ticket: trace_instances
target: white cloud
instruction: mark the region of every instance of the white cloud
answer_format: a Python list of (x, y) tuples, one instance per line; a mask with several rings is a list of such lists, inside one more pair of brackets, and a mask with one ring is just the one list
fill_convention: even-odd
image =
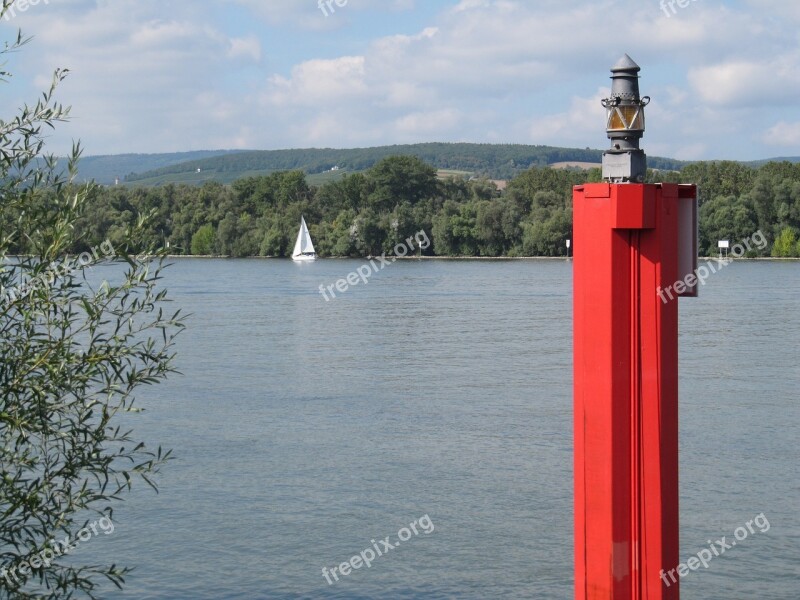
[(800, 13), (795, 3), (766, 0), (764, 5), (748, 0), (736, 5), (700, 0), (667, 20), (656, 1), (639, 3), (610, 0), (540, 0), (458, 0), (438, 12), (410, 0), (350, 0), (326, 20), (313, 0), (224, 0), (203, 6), (188, 0), (58, 0), (18, 15), (14, 22), (37, 36), (25, 51), (21, 71), (27, 87), (11, 82), (14, 94), (26, 100), (48, 83), (54, 67), (67, 65), (73, 72), (58, 97), (74, 107), (75, 122), (57, 130), (56, 139), (65, 148), (70, 137), (82, 137), (90, 153), (181, 150), (225, 146), (259, 148), (388, 144), (420, 140), (518, 142), (605, 147), (603, 111), (599, 101), (608, 82), (608, 68), (626, 51), (642, 65), (642, 92), (653, 97), (644, 144), (647, 152), (687, 157), (757, 157), (775, 145), (792, 146), (800, 111), (800, 58), (796, 34)]
[(229, 40), (229, 48), (227, 54), (228, 58), (248, 58), (255, 62), (261, 61), (261, 44), (258, 38), (254, 36), (249, 36), (244, 38), (233, 38)]
[(560, 146), (584, 146), (593, 141), (595, 147), (599, 145), (597, 142), (605, 131), (606, 115), (605, 110), (602, 106), (601, 100), (608, 97), (611, 92), (610, 88), (599, 88), (592, 97), (573, 97), (568, 111), (560, 113), (547, 115), (535, 119), (530, 127), (529, 141), (537, 143)]
[(716, 105), (733, 106), (748, 106), (754, 108), (790, 104), (797, 104), (800, 99), (800, 53), (791, 53), (776, 57), (763, 57), (753, 60), (742, 60), (738, 59), (702, 67), (690, 68), (688, 76), (689, 81), (703, 100)]
[(764, 143), (771, 146), (777, 146), (794, 147), (795, 151), (800, 151), (800, 121), (792, 123), (781, 121), (769, 129), (762, 138)]
[[(31, 17), (22, 27), (35, 33), (34, 41), (22, 53), (35, 55), (38, 60), (31, 62), (36, 74), (34, 81), (39, 89), (56, 66), (68, 66), (71, 72), (59, 94), (61, 100), (73, 106), (73, 123), (59, 126), (58, 131), (82, 140), (90, 153), (114, 151), (162, 151), (204, 147), (226, 130), (240, 128), (241, 112), (232, 109), (232, 97), (227, 93), (219, 75), (232, 69), (231, 65), (254, 64), (260, 60), (260, 41), (255, 36), (230, 36), (198, 18), (191, 6), (165, 13), (163, 3), (152, 0), (116, 0), (112, 2), (51, 4)], [(198, 130), (208, 139), (196, 139)]]
[(336, 59), (328, 60), (316, 59), (302, 63), (293, 68), (290, 79), (277, 75), (271, 77), (265, 99), (270, 105), (285, 106), (310, 106), (321, 108), (328, 104), (354, 97), (367, 92), (367, 87), (364, 81), (365, 73), (365, 60), (363, 56), (347, 56)]
[(779, 19), (784, 22), (788, 19), (790, 25), (800, 25), (800, 4), (792, 0), (745, 0), (744, 4), (750, 7), (750, 9), (760, 15), (765, 15)]
[(414, 9), (414, 0), (337, 0), (329, 0), (322, 3), (324, 10), (320, 9), (319, 0), (224, 0), (228, 4), (246, 8), (269, 25), (280, 25), (291, 24), (301, 29), (316, 30), (322, 30), (334, 27), (340, 27), (346, 23), (348, 13), (379, 9), (392, 11), (409, 10)]
[(421, 139), (429, 141), (431, 136), (442, 132), (449, 134), (460, 122), (462, 117), (459, 111), (451, 108), (437, 110), (415, 112), (401, 116), (394, 123), (395, 130), (405, 139)]

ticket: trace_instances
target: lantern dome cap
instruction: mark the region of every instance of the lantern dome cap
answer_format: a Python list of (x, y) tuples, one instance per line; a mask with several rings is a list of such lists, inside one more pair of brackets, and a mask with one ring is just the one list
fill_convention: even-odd
[(627, 71), (639, 72), (641, 69), (637, 63), (627, 54), (626, 53), (611, 69), (612, 72)]

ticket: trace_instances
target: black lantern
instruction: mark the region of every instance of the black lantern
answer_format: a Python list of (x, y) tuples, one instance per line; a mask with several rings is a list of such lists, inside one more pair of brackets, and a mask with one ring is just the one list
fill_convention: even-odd
[(603, 156), (603, 178), (612, 183), (634, 182), (643, 182), (646, 174), (646, 155), (639, 147), (639, 140), (644, 136), (645, 122), (644, 108), (650, 101), (649, 97), (640, 97), (638, 80), (640, 68), (626, 53), (612, 69), (612, 89), (610, 97), (601, 101), (607, 112), (607, 134), (613, 145)]

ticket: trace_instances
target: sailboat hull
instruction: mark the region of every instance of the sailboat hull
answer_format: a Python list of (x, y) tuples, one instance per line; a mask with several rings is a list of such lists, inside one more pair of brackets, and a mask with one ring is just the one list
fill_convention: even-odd
[(310, 262), (316, 260), (316, 255), (298, 255), (296, 256), (292, 256), (292, 260), (296, 262)]

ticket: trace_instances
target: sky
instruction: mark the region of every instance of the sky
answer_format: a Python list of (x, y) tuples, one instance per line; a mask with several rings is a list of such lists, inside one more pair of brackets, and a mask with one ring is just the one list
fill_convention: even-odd
[(17, 0), (15, 11), (0, 22), (4, 42), (14, 39), (18, 28), (34, 39), (20, 51), (4, 57), (12, 78), (0, 87), (0, 119), (6, 120), (50, 85), (53, 70), (62, 66), (72, 72), (56, 93), (59, 101), (72, 107), (72, 119), (48, 135), (47, 150), (64, 154), (78, 138), (86, 155), (171, 152), (208, 149), (348, 148), (423, 142), (512, 143), (607, 148), (604, 111), (599, 101), (610, 91), (609, 68), (626, 52), (642, 67), (640, 90), (653, 99), (646, 112), (647, 130), (642, 146), (648, 154), (688, 160), (719, 159), (747, 160), (800, 155), (800, 3), (795, 0), (331, 0), (280, 0)]

